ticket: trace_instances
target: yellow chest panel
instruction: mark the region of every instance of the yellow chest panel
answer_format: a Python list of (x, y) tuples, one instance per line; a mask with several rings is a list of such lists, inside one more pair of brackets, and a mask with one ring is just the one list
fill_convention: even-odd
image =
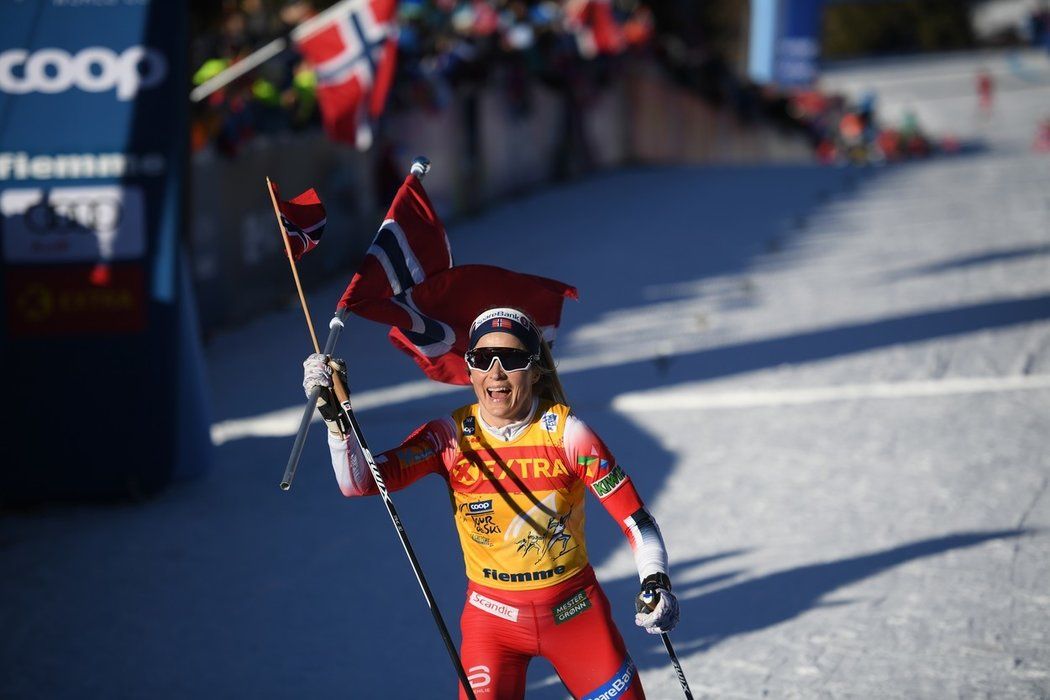
[(514, 590), (524, 590), (545, 587), (561, 581), (580, 571), (587, 563), (584, 535), (584, 484), (570, 469), (561, 445), (568, 409), (560, 405), (541, 404), (537, 411), (537, 420), (515, 440), (504, 443), (486, 433), (480, 424), (476, 405), (463, 408), (452, 414), (459, 430), (459, 453), (449, 474), (457, 526), (469, 578), (486, 586)]

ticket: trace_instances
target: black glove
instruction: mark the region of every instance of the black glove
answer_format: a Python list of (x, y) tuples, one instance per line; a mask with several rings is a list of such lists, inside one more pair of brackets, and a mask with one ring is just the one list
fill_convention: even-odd
[(332, 370), (337, 372), (344, 387), (349, 391), (345, 361), (331, 358), (319, 353), (313, 353), (304, 362), (304, 375), (303, 386), (308, 398), (312, 388), (319, 387), (317, 406), (318, 411), (326, 423), (331, 434), (345, 437), (350, 431), (349, 422), (341, 409), (332, 389)]

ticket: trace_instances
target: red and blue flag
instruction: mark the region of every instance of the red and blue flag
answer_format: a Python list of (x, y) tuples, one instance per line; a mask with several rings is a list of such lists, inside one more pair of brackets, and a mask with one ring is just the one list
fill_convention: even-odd
[(481, 312), (489, 308), (507, 306), (521, 309), (533, 319), (549, 343), (553, 341), (565, 298), (577, 298), (577, 289), (557, 281), (486, 265), (454, 265), (446, 232), (417, 176), (409, 175), (400, 189), (357, 274), (353, 277), (338, 305), (360, 316), (392, 327), (389, 334), (392, 343), (412, 358), (430, 379), (451, 384), (469, 384), (465, 361), (470, 325)]
[(383, 111), (395, 70), (397, 49), (395, 19), (396, 0), (344, 0), (296, 27), (292, 34), (298, 50), (313, 69), (317, 77), (317, 95), (325, 131), (335, 141), (352, 143), (365, 151), (372, 143), (372, 123)]
[(272, 183), (273, 190), (288, 239), (293, 259), (297, 261), (306, 253), (316, 247), (319, 243), (326, 225), (326, 211), (315, 190), (311, 188), (290, 200), (281, 200), (276, 183)]

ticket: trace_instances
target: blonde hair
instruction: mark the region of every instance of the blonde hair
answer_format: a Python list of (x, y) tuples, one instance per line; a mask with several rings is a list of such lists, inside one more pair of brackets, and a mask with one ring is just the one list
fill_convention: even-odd
[(540, 342), (540, 360), (541, 366), (537, 368), (540, 378), (537, 383), (536, 393), (541, 399), (545, 399), (568, 406), (568, 401), (555, 364), (549, 345), (546, 340), (541, 337)]

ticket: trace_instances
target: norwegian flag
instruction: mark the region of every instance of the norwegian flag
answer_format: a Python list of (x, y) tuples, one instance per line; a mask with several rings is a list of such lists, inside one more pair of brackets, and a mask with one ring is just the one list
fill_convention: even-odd
[(397, 52), (394, 18), (397, 0), (344, 0), (300, 25), (291, 33), (296, 47), (317, 74), (317, 94), (325, 131), (333, 140), (355, 144), (360, 150), (366, 150), (372, 143), (371, 123), (382, 113), (394, 74)]
[(326, 213), (323, 205), (315, 190), (311, 188), (290, 200), (281, 200), (277, 184), (270, 182), (280, 212), (281, 220), (287, 233), (293, 259), (297, 261), (306, 253), (316, 247), (319, 243), (326, 224)]
[(359, 269), (344, 292), (339, 305), (353, 311), (359, 302), (396, 297), (433, 274), (452, 267), (453, 260), (449, 243), (445, 230), (419, 179), (413, 174), (409, 174), (398, 191)]
[(362, 317), (391, 326), (389, 337), (394, 345), (413, 358), (429, 378), (451, 384), (469, 384), (463, 353), (467, 350), (470, 323), (485, 309), (502, 306), (519, 308), (527, 313), (542, 330), (546, 339), (552, 343), (565, 298), (578, 298), (576, 289), (557, 281), (484, 265), (453, 266), (452, 254), (445, 231), (417, 177), (409, 175), (400, 189), (358, 272), (351, 280), (338, 305)]
[(614, 14), (610, 0), (570, 0), (566, 7), (566, 15), (569, 25), (575, 36), (578, 50), (581, 56), (587, 59), (591, 59), (603, 54), (620, 54), (626, 49), (627, 43), (624, 31)]
[(521, 309), (533, 319), (549, 343), (553, 343), (560, 320), (564, 299), (579, 297), (575, 288), (552, 279), (520, 273), (489, 265), (458, 265), (434, 274), (421, 283), (393, 297), (372, 301), (360, 301), (350, 309), (362, 317), (392, 326), (389, 336), (394, 345), (413, 358), (430, 379), (451, 384), (469, 384), (464, 355), (467, 349), (470, 325), (479, 314), (489, 308), (506, 306)]

